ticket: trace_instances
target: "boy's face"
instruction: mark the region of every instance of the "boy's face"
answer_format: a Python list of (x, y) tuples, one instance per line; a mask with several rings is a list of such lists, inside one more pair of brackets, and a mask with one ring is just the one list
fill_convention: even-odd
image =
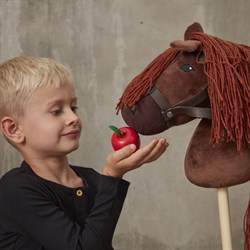
[(25, 136), (25, 141), (21, 150), (25, 156), (25, 153), (29, 157), (56, 157), (65, 155), (75, 150), (79, 147), (79, 139), (81, 132), (81, 122), (76, 112), (77, 108), (77, 102), (73, 86), (66, 84), (59, 88), (55, 88), (46, 86), (37, 90), (31, 98), (25, 109), (24, 114), (19, 123)]

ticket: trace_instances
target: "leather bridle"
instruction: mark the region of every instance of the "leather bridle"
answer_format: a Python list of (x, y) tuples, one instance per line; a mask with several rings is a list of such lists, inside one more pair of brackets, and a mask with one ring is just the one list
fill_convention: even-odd
[(211, 119), (211, 110), (210, 108), (200, 107), (196, 107), (196, 105), (198, 105), (208, 98), (208, 92), (207, 90), (208, 86), (206, 85), (205, 87), (200, 90), (197, 94), (190, 98), (171, 107), (171, 106), (165, 97), (156, 87), (152, 90), (150, 94), (151, 96), (161, 109), (163, 111), (161, 112), (167, 124), (167, 128), (169, 128), (176, 125), (176, 122), (174, 118), (178, 116), (179, 115), (186, 115), (190, 117), (196, 118), (200, 118)]

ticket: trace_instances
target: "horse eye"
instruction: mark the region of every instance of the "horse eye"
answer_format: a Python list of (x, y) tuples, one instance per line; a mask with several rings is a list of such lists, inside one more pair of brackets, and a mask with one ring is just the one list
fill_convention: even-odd
[(188, 72), (195, 71), (195, 69), (192, 65), (188, 64), (184, 64), (180, 67), (181, 69), (181, 70), (185, 71), (183, 72)]

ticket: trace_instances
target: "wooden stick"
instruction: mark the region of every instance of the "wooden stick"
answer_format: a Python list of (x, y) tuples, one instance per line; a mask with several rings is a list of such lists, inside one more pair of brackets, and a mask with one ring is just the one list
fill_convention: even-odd
[(232, 250), (232, 242), (231, 229), (230, 216), (229, 205), (228, 192), (228, 188), (219, 188), (217, 189), (218, 201), (219, 210), (220, 226), (221, 232), (222, 246), (222, 250)]

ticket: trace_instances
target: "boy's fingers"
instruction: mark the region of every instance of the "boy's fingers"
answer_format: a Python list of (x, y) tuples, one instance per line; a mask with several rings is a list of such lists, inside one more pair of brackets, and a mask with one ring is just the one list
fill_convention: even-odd
[(152, 150), (149, 152), (144, 160), (144, 162), (148, 162), (158, 159), (166, 150), (169, 144), (168, 144), (166, 140), (167, 139), (161, 138)]
[(164, 138), (160, 139), (161, 140), (154, 139), (148, 144), (147, 145), (140, 149), (130, 156), (130, 161), (135, 162), (136, 162), (140, 165), (144, 163), (152, 161), (155, 159), (156, 159), (166, 150), (167, 146), (166, 140)]
[(114, 162), (119, 162), (123, 161), (125, 163), (123, 164), (128, 164), (141, 165), (141, 164), (150, 162), (160, 157), (166, 149), (168, 145), (166, 141), (166, 139), (162, 138), (160, 140), (154, 139), (142, 148), (136, 151), (136, 146), (133, 144), (128, 145), (112, 153), (112, 158)]
[(129, 144), (131, 145), (128, 145), (124, 147), (119, 150), (116, 151), (114, 157), (117, 162), (118, 162), (128, 157), (134, 153), (136, 149), (136, 146), (133, 144)]

